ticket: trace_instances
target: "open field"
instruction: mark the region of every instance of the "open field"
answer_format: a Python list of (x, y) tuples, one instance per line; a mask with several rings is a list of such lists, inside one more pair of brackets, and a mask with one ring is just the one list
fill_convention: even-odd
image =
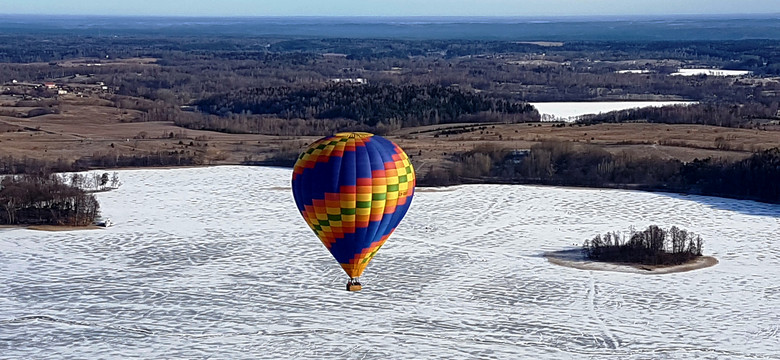
[[(27, 118), (0, 116), (0, 154), (22, 157), (72, 161), (82, 157), (111, 154), (132, 156), (157, 152), (179, 152), (190, 155), (199, 154), (203, 164), (237, 164), (247, 160), (263, 160), (280, 152), (297, 152), (317, 137), (288, 137), (248, 134), (232, 134), (184, 129), (176, 126), (171, 122), (126, 122), (139, 116), (138, 111), (116, 108), (99, 99), (88, 99), (72, 96), (61, 96), (59, 113)], [(457, 152), (468, 151), (479, 145), (488, 143), (511, 149), (525, 149), (541, 141), (562, 141), (596, 145), (612, 153), (627, 152), (642, 156), (650, 156), (687, 161), (709, 157), (732, 159), (741, 159), (750, 155), (751, 151), (765, 149), (780, 145), (780, 131), (766, 131), (694, 125), (676, 125), (633, 123), (559, 127), (553, 123), (525, 123), (521, 124), (476, 124), (466, 127), (468, 131), (447, 136), (444, 130), (464, 130), (464, 124), (452, 124), (400, 129), (387, 136), (396, 141), (411, 155), (416, 166), (422, 171)], [(6, 103), (0, 110), (16, 108)]]

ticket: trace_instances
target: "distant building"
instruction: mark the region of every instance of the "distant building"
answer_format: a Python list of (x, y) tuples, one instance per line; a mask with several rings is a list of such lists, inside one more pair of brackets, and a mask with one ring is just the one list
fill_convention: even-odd
[(68, 91), (63, 89), (59, 89), (58, 92), (59, 95), (63, 95), (68, 93)]
[(53, 89), (57, 88), (57, 85), (53, 82), (46, 82), (45, 81), (44, 86), (49, 89)]

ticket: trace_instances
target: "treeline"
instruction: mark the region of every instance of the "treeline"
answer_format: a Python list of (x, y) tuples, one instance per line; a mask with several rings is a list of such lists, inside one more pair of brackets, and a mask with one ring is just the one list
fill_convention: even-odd
[(0, 174), (46, 174), (58, 172), (63, 172), (74, 171), (73, 162), (63, 159), (59, 159), (56, 161), (50, 161), (28, 157), (16, 158), (10, 155), (0, 157)]
[(348, 119), (283, 119), (273, 116), (238, 114), (230, 114), (226, 116), (219, 116), (196, 112), (179, 112), (173, 120), (175, 125), (194, 130), (208, 130), (228, 133), (261, 134), (283, 136), (314, 136), (333, 133), (341, 131), (366, 131), (381, 135), (401, 127), (396, 123), (390, 124), (380, 123), (373, 127)]
[[(513, 41), (488, 41), (459, 39), (447, 40), (412, 40), (328, 38), (288, 39), (248, 36), (211, 36), (203, 32), (194, 37), (178, 34), (168, 36), (160, 35), (125, 34), (119, 38), (71, 34), (60, 29), (55, 33), (38, 33), (29, 30), (22, 35), (5, 34), (0, 39), (0, 62), (15, 63), (47, 62), (84, 57), (103, 58), (125, 58), (141, 56), (176, 59), (190, 58), (275, 61), (274, 57), (284, 57), (283, 62), (305, 63), (317, 58), (316, 54), (331, 53), (344, 54), (348, 60), (373, 61), (387, 59), (407, 59), (411, 57), (434, 56), (446, 59), (489, 54), (530, 53), (543, 52), (550, 56), (565, 56), (571, 58), (598, 56), (601, 61), (614, 61), (640, 59), (662, 59), (689, 60), (724, 68), (749, 70), (762, 74), (780, 74), (780, 47), (775, 40), (745, 39), (737, 41), (566, 41), (555, 47), (544, 47), (536, 44)], [(258, 49), (258, 44), (267, 45)]]
[(284, 87), (242, 89), (209, 97), (196, 103), (201, 111), (222, 116), (233, 114), (271, 114), (283, 119), (350, 119), (369, 126), (375, 126), (380, 123), (399, 123), (402, 127), (457, 122), (464, 116), (486, 113), (514, 122), (538, 120), (538, 114), (532, 106), (523, 102), (514, 102), (438, 85), (348, 85), (336, 84), (319, 88), (296, 89)]
[(529, 183), (568, 186), (586, 186), (668, 191), (755, 200), (780, 204), (780, 147), (756, 153), (742, 161), (730, 162), (708, 158), (685, 163), (675, 159), (664, 159), (653, 157), (640, 157), (624, 153), (612, 154), (595, 146), (562, 142), (543, 142), (531, 147), (530, 151), (524, 152), (511, 151), (493, 146), (481, 146), (472, 151), (454, 155), (453, 165), (447, 168), (430, 168), (419, 180), (417, 184), (435, 186), (471, 182)]
[(694, 124), (746, 128), (758, 128), (772, 121), (780, 120), (777, 116), (780, 104), (777, 100), (765, 104), (754, 102), (747, 102), (739, 104), (710, 103), (656, 107), (638, 108), (611, 112), (594, 115), (585, 115), (576, 122), (586, 124), (632, 122), (639, 121), (653, 123), (680, 124)]
[(99, 213), (99, 205), (95, 197), (75, 184), (69, 184), (65, 178), (52, 174), (23, 174), (3, 177), (0, 186), (0, 224), (11, 225), (23, 224), (28, 225), (59, 225), (82, 226), (93, 224)]
[(617, 262), (651, 265), (677, 265), (682, 264), (702, 255), (703, 241), (700, 236), (686, 230), (673, 226), (669, 229), (665, 230), (655, 225), (651, 225), (643, 231), (636, 232), (632, 229), (628, 236), (624, 236), (617, 232), (610, 232), (597, 236), (582, 245), (587, 258), (598, 261)]
[(43, 174), (78, 171), (82, 171), (97, 168), (140, 167), (201, 165), (205, 161), (203, 153), (187, 153), (183, 150), (179, 151), (158, 151), (145, 154), (125, 155), (113, 153), (104, 153), (87, 156), (71, 161), (60, 158), (56, 161), (50, 161), (28, 157), (18, 158), (9, 155), (0, 157), (0, 174)]
[(672, 185), (675, 190), (680, 190), (696, 194), (702, 194), (750, 199), (774, 203), (780, 203), (780, 148), (775, 148), (757, 153), (746, 159), (737, 162), (729, 163), (708, 158), (703, 160), (697, 160), (681, 165), (678, 183)]
[(87, 157), (80, 158), (73, 162), (72, 166), (74, 169), (83, 170), (93, 168), (139, 167), (183, 166), (202, 164), (202, 156), (188, 154), (183, 150), (180, 151), (158, 151), (147, 154), (133, 155), (123, 155), (110, 153), (106, 154), (99, 154)]

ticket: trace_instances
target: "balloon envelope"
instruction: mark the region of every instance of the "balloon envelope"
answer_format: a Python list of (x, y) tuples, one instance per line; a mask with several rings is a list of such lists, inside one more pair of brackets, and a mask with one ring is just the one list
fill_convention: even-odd
[(380, 136), (361, 132), (335, 134), (314, 142), (299, 157), (293, 169), (292, 188), (296, 204), (303, 217), (333, 256), (351, 278), (359, 276), (405, 215), (411, 203), (415, 184), (415, 174), (407, 155), (394, 143)]

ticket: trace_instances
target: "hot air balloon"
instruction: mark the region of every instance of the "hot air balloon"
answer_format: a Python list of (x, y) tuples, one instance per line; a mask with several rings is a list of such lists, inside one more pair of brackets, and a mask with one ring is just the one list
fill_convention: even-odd
[(415, 174), (408, 157), (398, 145), (380, 136), (362, 132), (340, 133), (315, 141), (299, 157), (294, 167), (292, 179), (292, 190), (297, 207), (305, 220), (350, 278), (347, 284), (347, 290), (354, 291), (362, 289), (359, 277), (405, 215), (411, 204), (415, 183)]

